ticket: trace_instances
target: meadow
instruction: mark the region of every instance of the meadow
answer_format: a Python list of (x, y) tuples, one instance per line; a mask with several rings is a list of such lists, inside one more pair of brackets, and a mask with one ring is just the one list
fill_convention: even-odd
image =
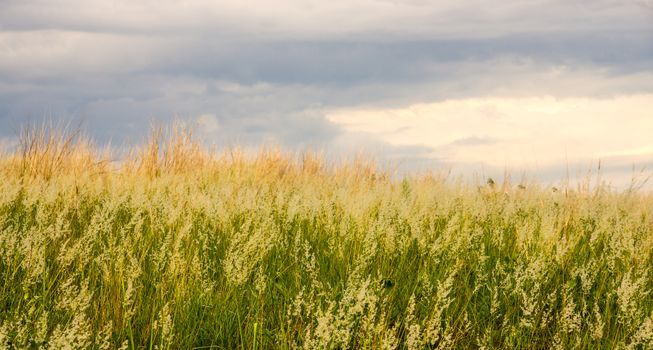
[(525, 183), (471, 182), (434, 174), (408, 175), (400, 180), (363, 158), (331, 164), (315, 153), (290, 154), (267, 148), (252, 156), (236, 149), (212, 151), (193, 138), (191, 131), (178, 127), (154, 128), (151, 136), (116, 164), (109, 154), (76, 133), (41, 127), (26, 128), (17, 147), (0, 155), (0, 349), (270, 349), (653, 349), (653, 194), (632, 189), (616, 190), (606, 186), (546, 186), (533, 181)]

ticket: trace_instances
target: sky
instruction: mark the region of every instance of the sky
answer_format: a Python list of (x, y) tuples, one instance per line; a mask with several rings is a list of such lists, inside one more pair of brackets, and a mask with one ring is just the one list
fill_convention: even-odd
[(196, 125), (199, 136), (210, 144), (251, 148), (274, 144), (289, 150), (317, 149), (338, 160), (362, 152), (401, 172), (432, 170), (466, 175), (497, 176), (506, 172), (552, 183), (567, 176), (582, 177), (601, 166), (602, 178), (618, 186), (628, 186), (634, 173), (653, 169), (653, 36), (653, 0), (611, 0), (487, 1), (387, 0), (289, 0), (267, 1), (203, 0), (112, 1), (98, 0), (0, 0), (0, 145), (11, 145), (21, 124), (43, 120), (82, 121), (85, 131), (102, 143), (127, 144), (143, 140), (153, 119), (165, 123), (177, 118)]

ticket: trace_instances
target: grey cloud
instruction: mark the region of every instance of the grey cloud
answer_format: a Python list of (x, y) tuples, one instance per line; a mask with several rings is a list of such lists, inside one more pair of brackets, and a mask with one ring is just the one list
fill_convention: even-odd
[[(176, 1), (137, 2), (119, 1), (60, 2), (0, 0), (0, 137), (12, 134), (12, 127), (28, 118), (37, 120), (46, 117), (84, 119), (88, 129), (102, 141), (112, 140), (117, 143), (142, 138), (151, 117), (166, 121), (178, 116), (189, 120), (206, 113), (214, 114), (222, 127), (209, 137), (217, 142), (255, 144), (272, 141), (290, 147), (327, 146), (336, 148), (337, 143), (361, 146), (366, 144), (393, 159), (404, 159), (415, 164), (434, 162), (432, 149), (394, 147), (365, 136), (353, 138), (323, 117), (329, 109), (360, 105), (390, 106), (489, 94), (527, 94), (599, 96), (653, 91), (653, 83), (648, 74), (653, 70), (653, 22), (650, 14), (635, 2), (607, 1), (503, 1), (488, 7), (485, 2), (378, 1), (316, 2), (309, 6), (288, 0), (275, 3), (275, 8), (228, 2), (192, 1), (182, 9)], [(482, 140), (460, 140), (459, 146)]]
[(371, 1), (365, 0), (319, 1), (287, 0), (277, 1), (273, 4), (262, 2), (216, 1), (115, 1), (90, 0), (86, 1), (63, 0), (55, 3), (45, 0), (6, 0), (1, 3), (0, 21), (5, 28), (22, 30), (43, 29), (58, 29), (137, 33), (170, 34), (207, 32), (226, 33), (231, 37), (252, 36), (263, 38), (318, 38), (371, 37), (379, 39), (417, 37), (443, 37), (466, 38), (499, 36), (517, 32), (583, 31), (589, 28), (601, 28), (607, 31), (616, 31), (632, 28), (651, 28), (650, 13), (646, 8), (647, 1), (583, 0), (562, 1), (558, 0), (528, 2), (513, 0), (501, 1), (488, 6), (486, 1), (476, 0), (463, 2), (445, 1)]
[(542, 36), (521, 36), (481, 40), (441, 41), (363, 42), (320, 42), (242, 43), (228, 52), (212, 55), (211, 45), (221, 45), (217, 43), (207, 43), (190, 56), (177, 58), (180, 62), (172, 62), (162, 70), (170, 74), (187, 74), (252, 83), (259, 81), (286, 84), (290, 83), (347, 85), (374, 82), (409, 82), (454, 78), (457, 72), (437, 70), (440, 65), (461, 62), (482, 62), (497, 58), (510, 57), (540, 61), (552, 66), (561, 65), (572, 67), (582, 67), (588, 65), (599, 65), (618, 72), (650, 70), (653, 65), (653, 34), (639, 38), (622, 38), (605, 36), (568, 38), (561, 38)]
[(204, 37), (187, 40), (172, 38), (168, 40), (109, 36), (84, 36), (72, 49), (76, 51), (59, 54), (54, 58), (43, 50), (43, 57), (33, 57), (29, 50), (4, 64), (0, 60), (0, 77), (7, 81), (62, 79), (80, 79), (89, 75), (157, 74), (178, 76), (188, 75), (205, 78), (220, 79), (250, 84), (262, 81), (281, 84), (317, 84), (346, 85), (376, 82), (408, 82), (455, 78), (457, 70), (442, 70), (437, 68), (457, 63), (484, 62), (499, 58), (511, 58), (516, 61), (533, 60), (550, 66), (563, 65), (572, 68), (594, 65), (604, 67), (618, 74), (650, 70), (653, 66), (653, 30), (633, 36), (599, 33), (582, 35), (516, 35), (490, 39), (385, 41), (287, 41), (265, 42), (247, 41), (232, 43)]
[(571, 71), (557, 72), (554, 67), (530, 62), (515, 65), (512, 60), (493, 60), (488, 62), (444, 63), (436, 69), (446, 78), (353, 82), (349, 84), (334, 84), (313, 82), (297, 83), (275, 83), (231, 81), (196, 75), (142, 73), (106, 75), (99, 74), (64, 80), (54, 79), (48, 82), (5, 82), (0, 85), (0, 133), (8, 133), (6, 126), (27, 117), (36, 119), (51, 115), (86, 119), (89, 128), (101, 138), (117, 140), (141, 135), (148, 126), (150, 116), (170, 120), (176, 115), (191, 118), (204, 113), (212, 113), (219, 117), (223, 127), (230, 130), (229, 135), (237, 135), (241, 141), (274, 140), (291, 144), (306, 144), (315, 139), (325, 140), (338, 134), (340, 129), (323, 118), (324, 111), (334, 108), (366, 104), (393, 106), (452, 98), (505, 93), (511, 94), (602, 95), (645, 92), (653, 90), (652, 78), (647, 74), (612, 78), (609, 74), (602, 77), (590, 69), (587, 75)]

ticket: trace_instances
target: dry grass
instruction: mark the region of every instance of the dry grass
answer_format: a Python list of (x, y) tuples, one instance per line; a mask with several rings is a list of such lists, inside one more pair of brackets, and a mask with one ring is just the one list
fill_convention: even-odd
[(481, 348), (614, 348), (641, 349), (653, 347), (653, 196), (635, 191), (616, 192), (605, 187), (549, 188), (534, 183), (513, 185), (509, 182), (474, 185), (435, 174), (395, 180), (363, 158), (337, 165), (327, 163), (319, 153), (290, 155), (270, 147), (253, 156), (236, 149), (218, 153), (204, 148), (183, 125), (153, 128), (152, 135), (119, 166), (110, 164), (108, 152), (97, 152), (90, 141), (78, 133), (55, 131), (46, 127), (25, 129), (17, 150), (0, 158), (0, 348), (169, 348), (370, 348)]
[(72, 175), (78, 175), (82, 173), (105, 173), (109, 168), (108, 151), (98, 152), (94, 144), (77, 129), (70, 129), (66, 127), (58, 127), (51, 124), (43, 124), (39, 126), (30, 125), (24, 126), (20, 134), (18, 147), (13, 155), (6, 155), (4, 161), (11, 163), (4, 167), (24, 177), (41, 177), (48, 179), (54, 176), (63, 174)]

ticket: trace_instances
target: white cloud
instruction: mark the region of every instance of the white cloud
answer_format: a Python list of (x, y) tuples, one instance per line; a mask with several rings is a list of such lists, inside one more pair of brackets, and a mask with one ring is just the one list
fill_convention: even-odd
[(532, 97), (525, 98), (505, 97), (470, 98), (431, 103), (416, 104), (394, 109), (348, 109), (334, 110), (326, 116), (329, 120), (340, 125), (348, 132), (357, 133), (363, 132), (395, 146), (426, 146), (434, 150), (428, 156), (443, 160), (455, 167), (498, 169), (507, 168), (516, 171), (526, 170), (536, 173), (545, 169), (563, 169), (569, 164), (587, 166), (603, 157), (605, 168), (612, 166), (623, 168), (625, 164), (643, 165), (653, 162), (653, 143), (650, 136), (653, 126), (653, 115), (650, 108), (653, 104), (653, 93), (604, 99), (594, 98), (572, 98)]

